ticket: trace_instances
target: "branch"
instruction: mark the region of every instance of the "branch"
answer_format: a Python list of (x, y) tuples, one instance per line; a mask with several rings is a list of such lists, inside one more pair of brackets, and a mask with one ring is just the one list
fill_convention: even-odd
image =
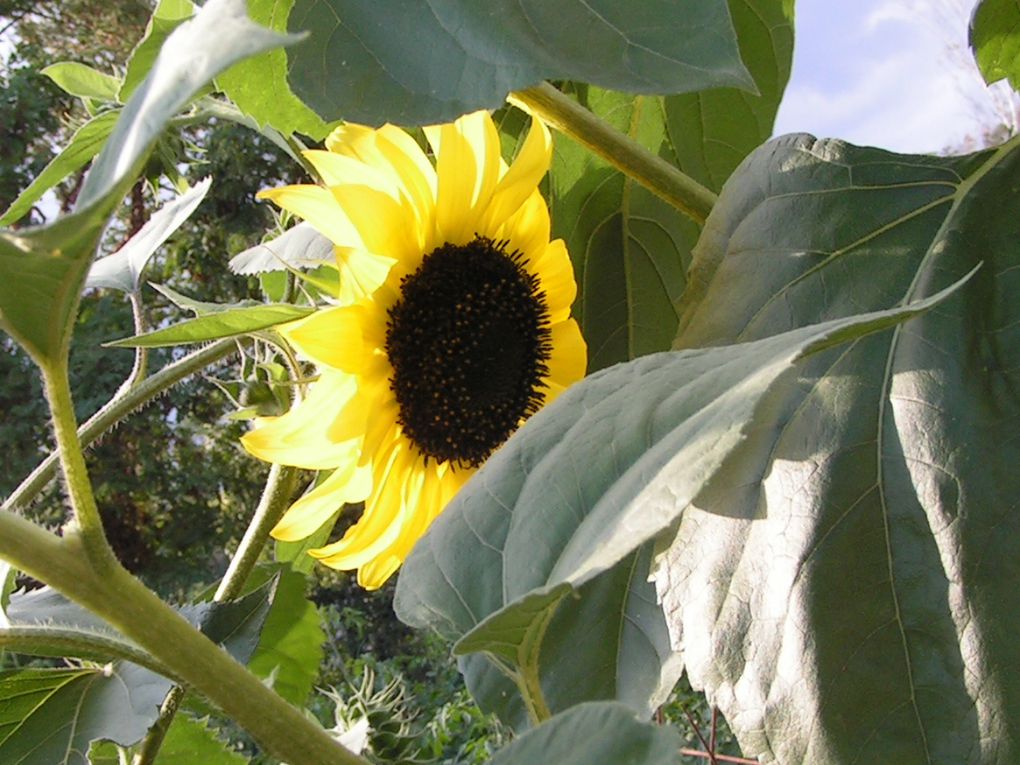
[(615, 167), (700, 224), (704, 223), (717, 200), (716, 194), (642, 146), (629, 136), (617, 130), (551, 85), (543, 82), (538, 86), (510, 94), (509, 100), (536, 115), (552, 126), (585, 146)]

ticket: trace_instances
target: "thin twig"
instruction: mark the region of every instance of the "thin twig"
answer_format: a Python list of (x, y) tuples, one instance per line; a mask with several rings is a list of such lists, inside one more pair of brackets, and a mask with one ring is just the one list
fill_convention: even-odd
[[(717, 761), (739, 765), (761, 765), (760, 761), (738, 757), (718, 754), (713, 757)], [(687, 756), (698, 757), (704, 759), (711, 759), (711, 753), (688, 748), (680, 748), (680, 754)]]
[(693, 716), (687, 708), (683, 705), (682, 709), (689, 723), (693, 729), (697, 737), (706, 751), (700, 754), (708, 758), (711, 765), (716, 765), (716, 756), (712, 748), (706, 740)]

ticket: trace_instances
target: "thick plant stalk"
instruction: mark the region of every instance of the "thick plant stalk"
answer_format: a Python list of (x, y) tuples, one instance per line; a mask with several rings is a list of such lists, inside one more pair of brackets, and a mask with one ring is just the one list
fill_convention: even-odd
[[(235, 352), (239, 347), (237, 339), (224, 339), (215, 342), (165, 367), (158, 372), (127, 389), (123, 387), (117, 396), (109, 402), (79, 428), (77, 432), (82, 445), (88, 446), (115, 424), (186, 377)], [(56, 474), (59, 464), (59, 454), (55, 450), (43, 460), (3, 503), (2, 509), (10, 511), (26, 506), (39, 494)]]
[(512, 93), (508, 100), (538, 116), (553, 127), (587, 147), (619, 170), (635, 180), (698, 223), (703, 224), (717, 201), (717, 195), (661, 158), (653, 154), (627, 135), (617, 130), (548, 83), (543, 83), (532, 88)]
[(149, 652), (154, 658), (252, 734), (265, 751), (284, 761), (304, 765), (369, 765), (340, 745), (320, 726), (265, 686), (261, 681), (158, 598), (111, 557), (112, 563), (99, 573), (92, 565), (92, 554), (80, 529), (68, 528), (61, 538), (12, 513), (0, 510), (0, 558), (49, 585), (97, 615)]
[[(296, 468), (274, 464), (270, 471), (260, 503), (236, 552), (213, 598), (215, 602), (223, 602), (235, 599), (240, 595), (268, 540), (270, 531), (282, 517), (288, 506), (295, 489), (298, 472)], [(186, 694), (186, 689), (178, 685), (171, 689), (161, 706), (159, 717), (142, 741), (132, 761), (132, 765), (150, 765), (154, 762), (168, 730)]]

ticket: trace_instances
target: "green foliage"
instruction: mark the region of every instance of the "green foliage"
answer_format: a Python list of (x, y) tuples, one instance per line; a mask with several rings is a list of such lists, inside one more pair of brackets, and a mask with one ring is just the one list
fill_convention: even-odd
[[(250, 759), (236, 751), (219, 738), (215, 730), (208, 727), (205, 721), (195, 719), (186, 715), (177, 715), (169, 729), (153, 765), (246, 765)], [(89, 752), (89, 765), (121, 765), (121, 761), (116, 747), (109, 742), (94, 743)]]
[[(629, 555), (667, 530), (722, 469), (753, 423), (766, 416), (768, 395), (791, 382), (793, 363), (810, 354), (914, 316), (947, 297), (944, 293), (912, 306), (814, 325), (742, 345), (648, 356), (585, 378), (527, 422), (457, 495), (404, 564), (394, 606), (403, 621), (473, 643), (491, 654), (486, 642), (535, 638), (522, 624), (547, 618), (543, 606), (568, 583), (578, 597), (545, 640), (571, 647), (563, 652), (529, 649), (527, 656), (538, 656), (542, 686), (518, 684), (526, 707), (539, 707), (542, 694), (553, 713), (589, 699), (614, 698), (633, 704), (639, 714), (663, 700), (659, 684), (671, 669), (659, 612), (653, 608), (632, 639), (606, 660), (604, 645), (615, 646), (635, 604), (652, 599), (649, 592), (631, 586), (646, 580), (647, 564), (640, 570)], [(493, 671), (480, 660), (466, 666), (468, 686), (484, 706), (500, 704), (506, 690), (492, 684)], [(582, 590), (600, 574), (613, 580), (612, 589)], [(586, 684), (570, 682), (579, 664), (588, 668)], [(511, 667), (527, 676), (535, 668)], [(471, 557), (455, 554), (463, 549), (475, 550)]]
[(498, 752), (490, 761), (491, 765), (521, 765), (538, 762), (554, 762), (558, 765), (587, 765), (594, 762), (618, 763), (632, 765), (676, 765), (678, 761), (679, 737), (674, 730), (639, 721), (625, 705), (609, 702), (593, 702), (577, 705), (550, 720), (547, 724), (526, 733)]
[(970, 29), (970, 44), (974, 51), (978, 65), (985, 80), (990, 84), (1006, 78), (1015, 90), (1020, 90), (1020, 7), (1012, 0), (981, 0), (974, 13)]
[(327, 119), (340, 118), (367, 123), (429, 124), (449, 120), (470, 110), (499, 107), (509, 91), (531, 86), (543, 79), (573, 79), (633, 92), (689, 92), (715, 87), (754, 87), (741, 61), (731, 20), (725, 0), (708, 0), (683, 6), (664, 0), (625, 4), (607, 0), (582, 4), (496, 1), (480, 5), (469, 0), (441, 3), (424, 0), (403, 0), (388, 7), (386, 23), (380, 25), (373, 3), (362, 0), (296, 0), (290, 19), (289, 29), (307, 31), (310, 37), (290, 51), (290, 79), (296, 93)]
[(58, 62), (43, 69), (41, 73), (49, 77), (56, 85), (69, 94), (84, 99), (94, 99), (102, 101), (115, 102), (120, 88), (120, 80), (112, 76), (99, 71), (87, 65), (76, 62)]
[[(701, 231), (694, 222), (592, 153), (564, 136), (557, 136), (550, 182), (550, 200), (554, 234), (565, 239), (577, 273), (581, 296), (573, 309), (589, 345), (589, 372), (670, 347), (678, 325), (678, 304), (685, 285), (691, 250)], [(570, 90), (585, 107), (715, 192), (746, 155), (768, 138), (789, 74), (792, 57), (792, 4), (783, 0), (730, 0), (730, 10), (737, 31), (742, 59), (757, 84), (758, 95), (734, 88), (714, 88), (693, 93), (662, 96), (635, 96), (572, 84)]]
[(0, 672), (0, 756), (6, 762), (16, 762), (28, 765), (88, 765), (85, 755), (92, 741), (103, 737), (127, 746), (141, 739), (158, 714), (158, 706), (171, 683), (135, 665), (116, 663), (102, 667), (87, 667), (67, 669), (28, 669)]
[(228, 308), (147, 333), (111, 342), (112, 347), (140, 347), (151, 348), (201, 342), (213, 339), (249, 334), (258, 330), (265, 329), (309, 315), (315, 309), (311, 307), (286, 304), (246, 306)]
[[(244, 60), (222, 74), (217, 80), (217, 84), (232, 101), (261, 127), (267, 124), (285, 134), (300, 133), (316, 140), (324, 138), (329, 128), (320, 117), (293, 94), (287, 81), (287, 54), (278, 48)], [(287, 32), (287, 20), (295, 0), (249, 0), (248, 11), (253, 20), (278, 32)]]

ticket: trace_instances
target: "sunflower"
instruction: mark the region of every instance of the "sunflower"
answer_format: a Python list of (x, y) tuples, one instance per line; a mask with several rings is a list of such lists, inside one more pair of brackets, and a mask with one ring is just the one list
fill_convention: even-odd
[(499, 134), (487, 112), (476, 112), (447, 125), (424, 128), (436, 166), (407, 132), (388, 124), (378, 129), (344, 124), (327, 139), (327, 150), (306, 152), (325, 185), (295, 185), (262, 192), (260, 196), (301, 217), (333, 242), (341, 285), (337, 303), (279, 329), (300, 354), (315, 364), (319, 372), (304, 398), (283, 416), (261, 420), (243, 439), (244, 446), (258, 458), (303, 468), (332, 471), (324, 481), (295, 502), (272, 532), (278, 540), (299, 540), (314, 532), (345, 503), (364, 502), (364, 513), (340, 540), (309, 552), (323, 563), (336, 569), (357, 569), (360, 585), (378, 589), (397, 569), (414, 544), (479, 465), (531, 415), (585, 373), (586, 345), (569, 311), (577, 290), (564, 241), (550, 241), (549, 210), (537, 187), (549, 167), (552, 141), (545, 125), (535, 119), (513, 164), (501, 159)]

